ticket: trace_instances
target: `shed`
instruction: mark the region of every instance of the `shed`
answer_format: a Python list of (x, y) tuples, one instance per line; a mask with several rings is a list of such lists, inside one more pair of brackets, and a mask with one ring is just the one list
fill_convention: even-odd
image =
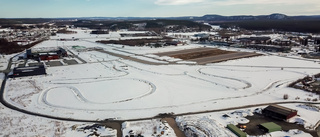
[(269, 123), (264, 123), (259, 125), (259, 127), (267, 132), (268, 132), (271, 133), (269, 132), (281, 131), (282, 130), (281, 126), (278, 125), (272, 122), (267, 122)]
[(287, 120), (297, 115), (297, 110), (295, 110), (285, 107), (278, 105), (271, 105), (262, 110), (262, 113), (266, 116), (267, 116), (277, 119), (283, 120)]
[(239, 137), (247, 137), (247, 134), (239, 129), (239, 128), (232, 124), (228, 124), (227, 127), (227, 128)]

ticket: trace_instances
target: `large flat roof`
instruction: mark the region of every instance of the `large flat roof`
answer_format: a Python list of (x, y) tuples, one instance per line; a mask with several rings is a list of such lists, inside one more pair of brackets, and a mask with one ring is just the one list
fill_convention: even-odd
[(282, 115), (286, 115), (285, 116), (289, 115), (293, 112), (297, 112), (297, 110), (295, 110), (285, 107), (278, 105), (271, 105), (267, 107), (263, 110), (265, 110), (272, 111), (278, 113)]
[(239, 128), (232, 124), (228, 124), (227, 127), (227, 128), (237, 135), (239, 137), (246, 137), (247, 135), (247, 134), (239, 129)]
[(268, 129), (268, 132), (281, 131), (282, 129), (280, 128), (282, 127), (272, 122), (268, 122), (268, 123), (259, 124), (262, 126), (267, 129)]

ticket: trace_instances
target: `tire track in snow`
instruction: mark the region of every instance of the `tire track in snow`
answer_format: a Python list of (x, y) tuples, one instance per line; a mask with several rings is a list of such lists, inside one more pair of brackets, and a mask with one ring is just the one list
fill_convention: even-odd
[(246, 85), (246, 86), (241, 89), (246, 89), (252, 87), (252, 84), (249, 82), (245, 80), (239, 79), (228, 77), (215, 75), (203, 72), (201, 70), (205, 68), (201, 68), (197, 70), (197, 72), (203, 75), (214, 77), (225, 79), (230, 80), (237, 81)]
[[(256, 92), (249, 95), (237, 96), (233, 97), (219, 98), (207, 100), (200, 101), (188, 103), (177, 105), (163, 106), (146, 108), (128, 109), (96, 109), (96, 111), (116, 111), (135, 110), (144, 110), (142, 109), (149, 110), (159, 109), (168, 108), (174, 108), (186, 106), (190, 105), (206, 103), (208, 102), (217, 103), (216, 101), (222, 100), (231, 99), (241, 98), (248, 97), (261, 94), (269, 90), (277, 84), (279, 84), (275, 87), (277, 87), (286, 83), (291, 80), (287, 80), (283, 82), (282, 81), (284, 80), (280, 80), (271, 83), (259, 92)], [(207, 80), (193, 76), (187, 73), (189, 72), (185, 72), (182, 74), (168, 74), (156, 72), (151, 71), (143, 69), (130, 65), (119, 60), (117, 62), (121, 63), (138, 70), (147, 72), (159, 75), (178, 76), (182, 76), (186, 75), (187, 76), (195, 79), (200, 80), (225, 87), (225, 88), (237, 90), (237, 89), (232, 87), (217, 83)], [(119, 102), (113, 102), (115, 103), (119, 103), (123, 102), (130, 101), (130, 99), (128, 100), (123, 100)], [(125, 71), (117, 69), (114, 67), (117, 71), (129, 73)], [(294, 73), (304, 74), (305, 73), (295, 72), (291, 71)], [(221, 76), (216, 76), (219, 77), (223, 77)], [(238, 80), (240, 79), (236, 79), (234, 80)], [(224, 77), (227, 78), (229, 77)]]
[(204, 79), (194, 76), (191, 75), (186, 71), (180, 74), (176, 73), (178, 74), (171, 74), (161, 73), (153, 71), (151, 71), (140, 68), (124, 63), (125, 64), (130, 67), (138, 70), (154, 74), (159, 75), (174, 76), (184, 76), (184, 75), (194, 79), (199, 80), (210, 83), (214, 85), (218, 85), (224, 87), (228, 89), (238, 90), (240, 88), (237, 88), (229, 86), (215, 82), (208, 80)]
[[(91, 101), (85, 98), (81, 92), (76, 88), (72, 86), (62, 86), (54, 87), (47, 89), (41, 93), (40, 97), (39, 98), (40, 103), (43, 103), (49, 106), (54, 107), (71, 109), (75, 109), (76, 108), (61, 106), (50, 103), (47, 99), (48, 97), (48, 93), (52, 90), (58, 88), (66, 88), (71, 90), (74, 95), (77, 99), (78, 100), (85, 103), (96, 104), (105, 104), (120, 103), (135, 100), (143, 98), (152, 94), (155, 93), (156, 89), (156, 86), (152, 83), (151, 82), (139, 79), (129, 79), (132, 80), (142, 82), (147, 84), (150, 86), (150, 90), (146, 93), (142, 95), (136, 97), (130, 98), (125, 99), (117, 101), (109, 102), (104, 103)], [(119, 79), (109, 79), (109, 81), (112, 80), (121, 80)], [(84, 84), (82, 83), (76, 83), (79, 84)]]
[(228, 89), (239, 90), (237, 88), (233, 87), (218, 83), (204, 79), (194, 76), (193, 76), (189, 74), (187, 73), (189, 72), (185, 72), (184, 74), (189, 77), (195, 79), (210, 83), (218, 86), (221, 86)]
[[(115, 67), (113, 67), (112, 66), (112, 70), (113, 69), (117, 71), (117, 72), (124, 73), (124, 74), (113, 76), (99, 77), (95, 77), (87, 78), (89, 77), (81, 78), (76, 78), (62, 79), (58, 79), (46, 81), (44, 81), (44, 83), (55, 84), (73, 84), (86, 83), (90, 83), (103, 81), (107, 80), (111, 78), (118, 78), (123, 77), (129, 75), (129, 72), (119, 69)], [(87, 80), (91, 80), (93, 81), (79, 82), (62, 82), (65, 81), (73, 81), (71, 80), (78, 81)], [(99, 63), (107, 68), (111, 68), (108, 66), (102, 63), (105, 63), (103, 62), (99, 62)], [(58, 81), (59, 82), (54, 82), (54, 81)]]

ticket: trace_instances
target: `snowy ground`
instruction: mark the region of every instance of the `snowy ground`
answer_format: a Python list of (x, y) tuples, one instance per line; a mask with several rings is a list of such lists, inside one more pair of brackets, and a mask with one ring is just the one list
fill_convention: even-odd
[(287, 137), (285, 136), (294, 137), (311, 137), (313, 136), (307, 133), (302, 132), (304, 131), (296, 130), (291, 130), (287, 132), (281, 131), (273, 132), (269, 134), (265, 135), (267, 136), (270, 135), (272, 137)]
[[(93, 128), (86, 130), (83, 129), (83, 127), (95, 125), (91, 123), (82, 123), (63, 121), (49, 119), (30, 115), (24, 114), (20, 112), (12, 110), (0, 104), (0, 136), (7, 137), (13, 136), (18, 137), (26, 137), (24, 136), (33, 137), (44, 136), (49, 137), (47, 136), (62, 137), (86, 137), (91, 134), (95, 132), (101, 135), (113, 137), (117, 136), (117, 131), (114, 129), (112, 129), (101, 126), (95, 130)], [(4, 77), (4, 73), (0, 73), (0, 85)]]
[(117, 135), (117, 131), (113, 129), (108, 128), (104, 126), (96, 124), (76, 124), (72, 126), (68, 128), (67, 128), (66, 132), (64, 136), (67, 137), (85, 137), (92, 136), (111, 137), (116, 137)]
[(223, 137), (221, 136), (237, 137), (232, 132), (228, 130), (222, 125), (216, 122), (215, 120), (205, 116), (204, 117), (188, 116), (184, 116), (182, 117), (178, 117), (176, 120), (179, 127), (182, 131), (184, 131), (187, 137), (191, 137), (197, 135), (203, 137)]
[(0, 55), (0, 71), (5, 71), (3, 70), (7, 69), (9, 61), (9, 59), (15, 55), (17, 54), (13, 54), (11, 55)]
[[(304, 101), (308, 98), (314, 99), (319, 97), (306, 92), (285, 87), (286, 85), (299, 78), (318, 73), (319, 64), (313, 62), (309, 62), (273, 56), (265, 56), (226, 62), (212, 65), (202, 66), (174, 65), (165, 65), (155, 66), (147, 65), (125, 60), (100, 62), (76, 65), (56, 67), (48, 67), (47, 70), (48, 75), (10, 79), (8, 79), (5, 93), (7, 101), (19, 107), (30, 110), (36, 110), (40, 113), (68, 117), (89, 119), (93, 120), (111, 118), (125, 119), (145, 117), (151, 117), (164, 112), (184, 113), (240, 106), (261, 103), (284, 101), (282, 98), (285, 93), (289, 95), (289, 101), (295, 100), (298, 96), (300, 101)], [(86, 114), (91, 114), (95, 117), (87, 117)], [(299, 62), (303, 63), (304, 67), (300, 66)], [(99, 60), (92, 57), (91, 60)], [(232, 102), (241, 102), (236, 104)]]
[[(302, 101), (320, 99), (318, 95), (286, 87), (289, 83), (306, 76), (319, 73), (320, 66), (318, 62), (297, 57), (270, 55), (233, 60), (214, 64), (202, 65), (194, 65), (194, 63), (168, 57), (160, 57), (153, 54), (155, 53), (203, 47), (203, 45), (194, 44), (183, 46), (172, 46), (163, 48), (133, 47), (118, 45), (107, 45), (95, 43), (96, 40), (119, 39), (119, 31), (105, 35), (91, 35), (85, 30), (77, 30), (78, 34), (59, 34), (50, 40), (38, 44), (34, 48), (48, 48), (60, 46), (66, 48), (70, 54), (72, 53), (85, 61), (76, 65), (65, 65), (57, 67), (47, 67), (47, 75), (16, 78), (8, 78), (4, 93), (6, 101), (22, 109), (42, 114), (66, 118), (92, 120), (117, 119), (121, 120), (152, 117), (162, 113), (173, 113), (177, 114), (213, 110), (257, 104), (287, 101)], [(209, 117), (216, 114), (207, 114), (200, 117), (200, 121), (196, 121), (193, 117), (182, 117), (180, 122), (193, 120), (192, 124), (199, 128), (204, 122), (205, 133), (212, 136), (216, 130), (218, 135), (233, 135), (227, 130), (222, 130), (227, 122), (219, 117)], [(299, 110), (301, 116), (293, 121), (303, 121), (306, 127), (313, 127), (320, 119), (318, 112), (301, 107), (292, 106)], [(149, 65), (127, 60), (91, 49), (98, 49), (155, 63), (163, 63), (167, 65)], [(1, 115), (8, 116), (9, 121), (20, 119), (15, 117), (26, 117), (33, 120), (38, 118), (21, 114), (9, 118), (11, 111), (2, 106)], [(138, 122), (127, 122), (128, 126), (123, 133), (128, 133), (130, 129), (137, 131), (141, 127)], [(141, 121), (144, 128), (151, 124), (157, 124), (157, 132), (161, 132), (159, 126), (163, 127), (159, 121)], [(58, 41), (53, 39), (70, 38), (81, 38), (77, 41)], [(64, 125), (60, 123), (65, 132), (74, 124)], [(50, 120), (42, 119), (47, 127), (52, 126)], [(242, 122), (246, 119), (236, 119), (228, 122)], [(289, 100), (283, 100), (284, 93), (289, 95)], [(72, 46), (80, 46), (85, 49), (79, 50)], [(105, 133), (103, 128), (98, 128), (99, 133)], [(37, 122), (35, 128), (40, 127), (42, 122)], [(107, 134), (117, 134), (108, 129)], [(221, 48), (227, 50), (240, 50), (229, 48)], [(167, 64), (178, 61), (176, 65)], [(84, 125), (79, 125), (80, 131)], [(50, 129), (50, 135), (55, 133)], [(214, 130), (209, 130), (211, 126)], [(47, 135), (45, 129), (43, 133)]]
[[(236, 137), (236, 135), (231, 132), (225, 127), (229, 124), (235, 124), (233, 125), (241, 124), (245, 124), (250, 121), (244, 117), (248, 116), (252, 116), (255, 110), (260, 110), (267, 106), (263, 106), (263, 107), (243, 109), (226, 111), (217, 112), (201, 114), (177, 117), (176, 121), (181, 130), (184, 130), (186, 135), (191, 137), (194, 134), (202, 136), (218, 137), (223, 136), (232, 136)], [(289, 123), (299, 122), (297, 123), (302, 124), (308, 129), (314, 130), (315, 124), (319, 121), (315, 121), (315, 119), (320, 119), (320, 114), (319, 109), (309, 108), (311, 107), (305, 107), (305, 105), (299, 104), (287, 104), (285, 105), (283, 104), (281, 105), (289, 108), (298, 110), (298, 116), (289, 119)], [(263, 136), (279, 137), (282, 136), (305, 137), (311, 137), (310, 133), (305, 133), (302, 131), (294, 129), (288, 132), (282, 131), (277, 132), (269, 133)]]
[(0, 70), (5, 70), (7, 67), (9, 58), (8, 60), (6, 57), (7, 56), (1, 56), (0, 59)]
[[(24, 136), (33, 137), (48, 137), (52, 136), (57, 137), (86, 137), (94, 131), (88, 130), (84, 131), (80, 128), (94, 124), (86, 123), (87, 124), (73, 122), (61, 121), (38, 117), (25, 114), (12, 110), (11, 110), (0, 104), (0, 136), (5, 137), (12, 137), (10, 136), (19, 137), (26, 137)], [(115, 137), (117, 133), (116, 130), (104, 127), (100, 127), (97, 133), (104, 135), (108, 135), (111, 137)]]
[(120, 40), (130, 39), (134, 39), (151, 38), (159, 38), (159, 36), (150, 36), (132, 37), (121, 37), (120, 34), (130, 34), (146, 33), (146, 31), (123, 31), (111, 32), (108, 34), (90, 34), (91, 32), (91, 30), (76, 29), (72, 29), (72, 31), (78, 32), (74, 34), (57, 34), (57, 35), (50, 38), (54, 39), (70, 39), (68, 40), (75, 39), (85, 39), (89, 41), (93, 41), (94, 42), (98, 40), (117, 40), (122, 39)]
[(159, 119), (152, 119), (154, 120), (149, 120), (133, 122), (125, 122), (122, 124), (122, 128), (123, 136), (129, 135), (127, 136), (133, 135), (138, 136), (136, 135), (141, 135), (147, 137), (155, 136), (172, 137), (176, 137), (176, 136), (173, 130), (168, 124), (166, 121), (162, 121)]
[[(146, 47), (124, 47), (117, 45), (107, 45), (95, 43), (83, 39), (78, 41), (60, 41), (52, 40), (46, 41), (36, 46), (36, 48), (46, 48), (59, 46), (63, 46), (67, 49), (87, 62), (82, 64), (74, 65), (66, 65), (59, 67), (48, 67), (47, 70), (48, 75), (42, 76), (27, 77), (8, 79), (5, 91), (5, 99), (12, 104), (24, 109), (34, 111), (43, 114), (69, 118), (94, 120), (111, 118), (118, 119), (130, 119), (156, 116), (160, 113), (168, 113), (172, 112), (176, 114), (183, 113), (220, 109), (254, 104), (284, 101), (282, 98), (284, 94), (288, 94), (290, 98), (286, 101), (297, 101), (296, 98), (299, 97), (299, 101), (304, 101), (308, 98), (314, 99), (319, 97), (306, 92), (286, 87), (289, 83), (306, 76), (319, 73), (320, 64), (312, 61), (269, 55), (235, 60), (202, 66), (196, 65), (158, 65), (158, 66), (143, 64), (124, 59), (89, 49), (98, 48), (106, 51), (133, 57), (152, 62), (148, 57), (157, 57), (151, 54), (171, 50), (179, 50), (187, 48), (195, 48), (202, 45), (191, 45), (175, 47), (159, 48), (158, 49)], [(74, 46), (83, 46), (86, 50), (79, 51), (71, 47)], [(85, 38), (82, 33), (78, 33), (73, 37), (81, 37)], [(59, 35), (55, 37), (63, 37), (66, 35)], [(160, 62), (153, 58), (154, 62)], [(92, 117), (86, 117), (89, 113)]]

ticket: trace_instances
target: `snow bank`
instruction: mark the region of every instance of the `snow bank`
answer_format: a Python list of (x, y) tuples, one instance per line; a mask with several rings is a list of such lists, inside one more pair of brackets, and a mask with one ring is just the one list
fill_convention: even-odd
[(168, 124), (168, 123), (159, 119), (155, 119), (151, 120), (140, 121), (130, 122), (124, 122), (122, 126), (123, 137), (124, 136), (128, 135), (128, 136), (132, 135), (136, 136), (139, 135), (147, 137), (156, 136), (175, 137), (177, 137), (176, 136), (173, 130)]
[[(12, 110), (7, 108), (1, 104), (0, 105), (0, 136), (14, 136), (18, 137), (27, 136), (60, 136), (75, 136), (80, 137), (79, 134), (70, 133), (72, 125), (76, 125), (80, 123), (54, 120), (45, 118), (28, 115)], [(84, 133), (82, 133), (82, 136), (84, 136)]]
[(180, 116), (182, 117), (177, 117), (176, 120), (177, 124), (182, 131), (184, 131), (187, 137), (199, 136), (204, 137), (220, 137), (225, 136), (236, 137), (222, 125), (218, 123), (214, 120), (206, 116), (201, 117), (193, 116)]
[(291, 130), (287, 132), (281, 131), (274, 132), (270, 133), (270, 136), (273, 137), (284, 137), (288, 136), (293, 137), (311, 137), (313, 136), (308, 133), (302, 132), (304, 131), (296, 130)]
[(98, 124), (76, 124), (71, 127), (67, 128), (65, 135), (67, 137), (81, 137), (98, 136), (115, 137), (117, 136), (117, 131)]

